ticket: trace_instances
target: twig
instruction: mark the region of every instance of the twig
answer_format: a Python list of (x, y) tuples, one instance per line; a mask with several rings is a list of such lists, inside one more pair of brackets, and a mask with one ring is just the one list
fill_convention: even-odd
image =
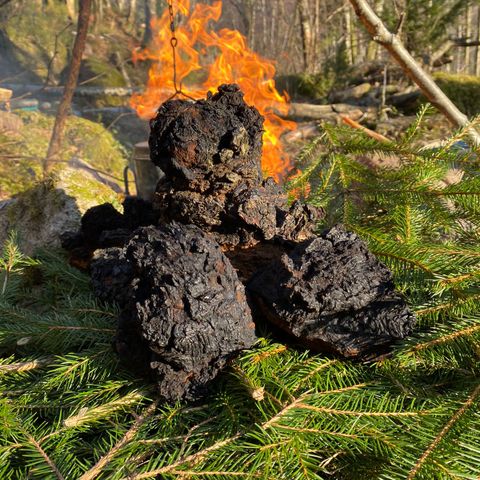
[(186, 457), (182, 458), (171, 464), (152, 471), (141, 473), (122, 479), (123, 480), (138, 480), (155, 477), (159, 475), (172, 472), (183, 465), (198, 461), (200, 459), (211, 452), (219, 449), (226, 445), (227, 445), (238, 439), (242, 434), (239, 432), (233, 436), (221, 441), (217, 442), (214, 444)]
[(3, 365), (0, 365), (0, 372), (15, 373), (25, 372), (28, 371), (43, 367), (47, 365), (52, 361), (52, 357), (44, 357), (46, 358), (41, 358), (34, 360), (25, 362), (21, 362)]
[(38, 442), (30, 435), (28, 435), (28, 439), (29, 441), (41, 455), (54, 473), (57, 479), (60, 480), (65, 480), (65, 479), (55, 464), (49, 457)]
[(59, 52), (58, 48), (58, 44), (59, 38), (67, 28), (71, 27), (73, 25), (71, 21), (70, 21), (59, 32), (55, 34), (54, 48), (54, 52), (49, 61), (47, 68), (47, 73), (44, 85), (44, 88), (49, 84), (50, 80), (51, 72), (53, 65), (53, 63)]
[(372, 130), (371, 130), (355, 121), (349, 117), (345, 115), (340, 114), (342, 121), (353, 128), (358, 129), (362, 131), (369, 136), (374, 139), (383, 143), (393, 143), (388, 138)]
[(116, 443), (114, 447), (102, 457), (100, 459), (92, 468), (81, 476), (78, 480), (93, 480), (101, 473), (104, 467), (108, 465), (116, 454), (128, 443), (133, 439), (142, 425), (154, 412), (159, 401), (155, 401), (148, 407), (142, 415), (138, 417), (130, 429), (125, 434), (120, 441)]
[(459, 410), (457, 410), (444, 427), (425, 451), (410, 471), (407, 480), (413, 480), (424, 463), (441, 441), (467, 409), (471, 407), (476, 399), (480, 394), (480, 383), (473, 391)]

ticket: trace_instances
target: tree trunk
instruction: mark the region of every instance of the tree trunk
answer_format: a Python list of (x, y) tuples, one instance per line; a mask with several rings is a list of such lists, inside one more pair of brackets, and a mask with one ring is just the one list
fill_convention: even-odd
[(144, 0), (145, 18), (145, 30), (142, 43), (143, 43), (143, 46), (148, 46), (152, 39), (153, 33), (151, 24), (152, 20), (156, 17), (156, 0)]
[(128, 24), (134, 27), (136, 19), (137, 1), (138, 0), (130, 0), (130, 2), (128, 2), (127, 11), (127, 20)]
[(66, 1), (67, 12), (69, 17), (73, 22), (76, 17), (76, 13), (75, 0), (66, 0)]
[[(368, 43), (367, 52), (367, 61), (372, 62), (377, 59), (378, 53), (378, 45), (379, 44), (372, 40)], [(384, 0), (376, 0), (375, 5), (375, 10), (380, 18), (383, 14), (384, 8)]]
[(312, 57), (311, 53), (312, 41), (312, 30), (309, 18), (310, 17), (309, 6), (308, 0), (297, 0), (297, 5), (299, 13), (300, 19), (301, 32), (302, 44), (303, 58), (304, 68), (305, 72), (311, 73), (312, 65)]
[(477, 35), (476, 39), (479, 44), (476, 48), (475, 69), (475, 75), (480, 76), (480, 6), (478, 6), (477, 9)]
[(72, 100), (78, 79), (82, 57), (85, 47), (89, 23), (92, 0), (79, 0), (79, 12), (78, 17), (77, 32), (73, 48), (71, 61), (62, 99), (59, 105), (52, 134), (50, 141), (46, 158), (44, 162), (44, 173), (51, 172), (52, 164), (59, 152), (63, 138), (64, 130), (66, 119), (71, 107)]
[[(423, 70), (406, 49), (398, 37), (387, 29), (381, 20), (372, 9), (366, 0), (350, 0), (351, 3), (359, 19), (364, 25), (374, 40), (384, 47), (397, 62), (409, 78), (416, 83), (431, 103), (450, 120), (453, 125), (459, 128), (468, 126), (469, 120), (467, 116), (463, 114), (443, 92), (438, 86), (427, 72)], [(470, 136), (476, 145), (480, 145), (480, 135), (475, 130), (470, 130)]]
[(349, 64), (353, 65), (355, 61), (353, 48), (352, 41), (352, 30), (351, 13), (349, 8), (345, 8), (344, 12), (345, 34), (345, 46), (348, 60)]
[[(467, 4), (466, 10), (465, 23), (466, 21), (465, 30), (465, 37), (466, 41), (470, 41), (472, 33), (472, 13), (471, 6)], [(471, 53), (470, 55), (471, 49), (466, 47), (465, 52), (465, 73), (470, 74), (471, 70)]]

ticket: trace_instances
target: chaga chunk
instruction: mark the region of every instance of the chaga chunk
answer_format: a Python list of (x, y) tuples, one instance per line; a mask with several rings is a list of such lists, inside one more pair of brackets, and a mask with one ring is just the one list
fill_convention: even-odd
[(128, 301), (131, 289), (130, 285), (133, 278), (133, 271), (131, 266), (124, 256), (124, 250), (121, 248), (108, 248), (108, 249), (96, 251), (90, 265), (90, 273), (93, 290), (97, 298), (106, 303), (116, 303), (123, 307)]
[(137, 230), (124, 249), (124, 255), (133, 272), (129, 302), (122, 313), (119, 323), (116, 341), (116, 348), (122, 360), (127, 364), (145, 373), (153, 373), (158, 382), (160, 396), (169, 401), (184, 399), (196, 399), (204, 392), (206, 384), (216, 376), (228, 359), (241, 350), (250, 347), (256, 340), (255, 329), (243, 286), (230, 262), (221, 251), (219, 245), (195, 226), (188, 226), (174, 223), (159, 227), (147, 227)]
[(123, 202), (123, 208), (124, 212), (123, 214), (125, 223), (130, 230), (134, 230), (140, 227), (152, 225), (156, 224), (158, 220), (158, 214), (154, 211), (152, 203), (139, 197), (131, 196), (127, 196)]
[(86, 243), (94, 247), (98, 248), (101, 235), (106, 231), (121, 229), (126, 228), (126, 223), (123, 215), (114, 208), (112, 204), (108, 203), (107, 203), (93, 207), (86, 211), (81, 220), (81, 231)]
[(171, 100), (163, 104), (152, 121), (149, 142), (152, 161), (166, 173), (156, 187), (155, 206), (162, 222), (176, 221), (197, 226), (210, 233), (226, 249), (242, 246), (248, 248), (260, 242), (276, 239), (294, 241), (303, 240), (311, 236), (316, 222), (322, 214), (321, 210), (296, 204), (289, 208), (286, 193), (272, 178), (262, 180), (261, 165), (263, 118), (255, 108), (247, 105), (243, 98), (243, 94), (236, 85), (221, 85), (216, 94), (209, 94), (206, 100), (191, 102), (184, 100)]
[(402, 296), (395, 291), (391, 273), (367, 248), (356, 234), (344, 231), (343, 227), (337, 226), (324, 233), (321, 237), (310, 239), (299, 244), (294, 249), (255, 274), (247, 286), (254, 302), (269, 321), (293, 337), (301, 344), (315, 351), (332, 351), (348, 357), (360, 357), (379, 351), (388, 344), (409, 334), (415, 322), (415, 317), (409, 310)]
[(254, 107), (250, 107), (243, 101), (243, 94), (237, 85), (221, 85), (216, 94), (209, 94), (207, 99), (194, 102), (182, 100), (171, 100), (164, 103), (159, 109), (156, 116), (150, 123), (151, 129), (149, 144), (152, 160), (166, 175), (174, 190), (190, 190), (202, 193), (215, 184), (218, 188), (223, 182), (227, 186), (243, 181), (248, 181), (253, 184), (260, 184), (262, 177), (260, 163), (262, 148), (263, 118)]
[[(123, 203), (123, 214), (116, 210), (112, 204), (106, 203), (91, 208), (86, 211), (81, 220), (81, 229), (77, 232), (64, 232), (61, 236), (62, 247), (70, 253), (70, 263), (84, 270), (88, 269), (97, 249), (107, 249), (117, 247), (123, 247), (129, 239), (133, 231), (139, 227), (155, 224), (158, 220), (158, 215), (151, 203), (136, 197), (126, 197)], [(103, 300), (104, 295), (100, 295)]]

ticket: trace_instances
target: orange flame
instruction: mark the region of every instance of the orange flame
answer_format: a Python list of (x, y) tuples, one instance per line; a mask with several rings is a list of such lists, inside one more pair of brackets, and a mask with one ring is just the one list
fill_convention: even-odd
[[(279, 179), (288, 171), (291, 165), (289, 157), (283, 149), (279, 139), (285, 131), (296, 129), (295, 122), (283, 120), (275, 113), (286, 114), (289, 108), (287, 95), (282, 95), (276, 90), (274, 78), (275, 71), (274, 62), (263, 58), (248, 48), (245, 37), (237, 31), (224, 28), (216, 32), (208, 28), (209, 21), (219, 21), (222, 9), (222, 0), (216, 1), (211, 5), (197, 3), (190, 14), (190, 0), (176, 0), (177, 13), (185, 17), (185, 22), (176, 27), (177, 47), (177, 83), (181, 84), (183, 92), (195, 98), (203, 98), (209, 90), (215, 90), (218, 85), (225, 83), (237, 83), (244, 93), (247, 104), (254, 105), (265, 118), (264, 126), (262, 167), (265, 173)], [(175, 92), (173, 77), (173, 61), (170, 40), (171, 34), (168, 7), (160, 17), (152, 22), (152, 28), (155, 33), (151, 46), (143, 50), (134, 52), (134, 60), (148, 60), (152, 61), (146, 90), (141, 94), (134, 94), (131, 99), (131, 105), (141, 118), (152, 118), (159, 106)]]

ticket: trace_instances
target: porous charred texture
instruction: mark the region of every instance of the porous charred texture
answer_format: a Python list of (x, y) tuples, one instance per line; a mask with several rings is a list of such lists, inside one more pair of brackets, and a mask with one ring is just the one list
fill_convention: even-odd
[(272, 179), (262, 180), (261, 167), (261, 142), (263, 119), (256, 109), (245, 104), (242, 93), (236, 85), (222, 85), (216, 94), (194, 103), (181, 100), (171, 100), (162, 105), (151, 123), (151, 133), (149, 141), (152, 161), (166, 173), (157, 186), (155, 206), (164, 222), (173, 220), (188, 224), (193, 224), (212, 234), (227, 250), (241, 245), (247, 247), (252, 246), (259, 242), (279, 237), (290, 240), (296, 240), (310, 236), (321, 211), (298, 204), (289, 209), (287, 199), (282, 189)]
[(357, 357), (380, 351), (386, 345), (409, 334), (416, 320), (400, 294), (395, 292), (391, 274), (387, 267), (378, 261), (356, 234), (348, 232), (338, 225), (318, 237), (300, 243), (291, 251), (258, 272), (248, 284), (248, 289), (255, 303), (268, 320), (293, 337), (298, 343), (316, 351), (330, 350), (348, 357)]
[[(233, 355), (256, 342), (251, 310), (261, 324), (265, 319), (295, 339), (298, 344), (319, 351), (329, 350), (350, 357), (363, 357), (408, 334), (415, 320), (401, 296), (395, 292), (390, 272), (369, 251), (356, 235), (336, 227), (318, 237), (314, 230), (323, 214), (321, 210), (295, 202), (289, 206), (283, 189), (271, 179), (262, 180), (260, 157), (263, 120), (256, 109), (245, 104), (243, 95), (235, 85), (223, 85), (217, 93), (197, 102), (171, 100), (162, 105), (151, 125), (150, 148), (153, 162), (166, 173), (157, 186), (154, 204), (132, 198), (125, 200), (123, 215), (109, 205), (96, 206), (85, 214), (80, 232), (65, 236), (64, 243), (73, 253), (94, 257), (90, 269), (95, 293), (101, 300), (118, 303), (122, 309), (115, 343), (116, 349), (124, 363), (144, 375), (153, 375), (158, 383), (160, 396), (169, 401), (200, 398), (206, 386)], [(241, 281), (248, 285), (249, 307)]]
[(243, 286), (230, 262), (222, 252), (219, 245), (195, 226), (187, 226), (174, 222), (168, 225), (142, 228), (137, 230), (124, 249), (124, 255), (133, 272), (130, 299), (121, 316), (116, 342), (117, 350), (122, 360), (130, 366), (134, 366), (143, 373), (153, 373), (158, 381), (160, 396), (169, 401), (198, 398), (204, 391), (206, 383), (213, 379), (231, 356), (255, 342), (254, 326)]
[(222, 85), (214, 95), (209, 93), (206, 100), (200, 100), (194, 103), (182, 100), (171, 100), (164, 103), (159, 109), (156, 116), (151, 122), (151, 131), (149, 142), (152, 161), (165, 173), (172, 188), (178, 191), (187, 190), (204, 193), (215, 187), (216, 191), (231, 190), (240, 182), (247, 182), (253, 185), (261, 184), (262, 177), (260, 163), (262, 147), (263, 118), (254, 107), (247, 106), (243, 99), (243, 94), (236, 85)]
[(100, 240), (101, 235), (105, 232), (119, 229), (123, 229), (127, 226), (123, 215), (119, 212), (110, 203), (106, 203), (101, 205), (93, 207), (86, 211), (81, 220), (81, 232), (86, 244), (96, 248), (101, 247)]
[(133, 278), (133, 270), (130, 264), (125, 257), (123, 248), (109, 248), (104, 250), (97, 250), (94, 255), (90, 265), (90, 272), (92, 285), (95, 295), (102, 301), (109, 303), (116, 303), (123, 307), (128, 303), (131, 291), (131, 282)]

